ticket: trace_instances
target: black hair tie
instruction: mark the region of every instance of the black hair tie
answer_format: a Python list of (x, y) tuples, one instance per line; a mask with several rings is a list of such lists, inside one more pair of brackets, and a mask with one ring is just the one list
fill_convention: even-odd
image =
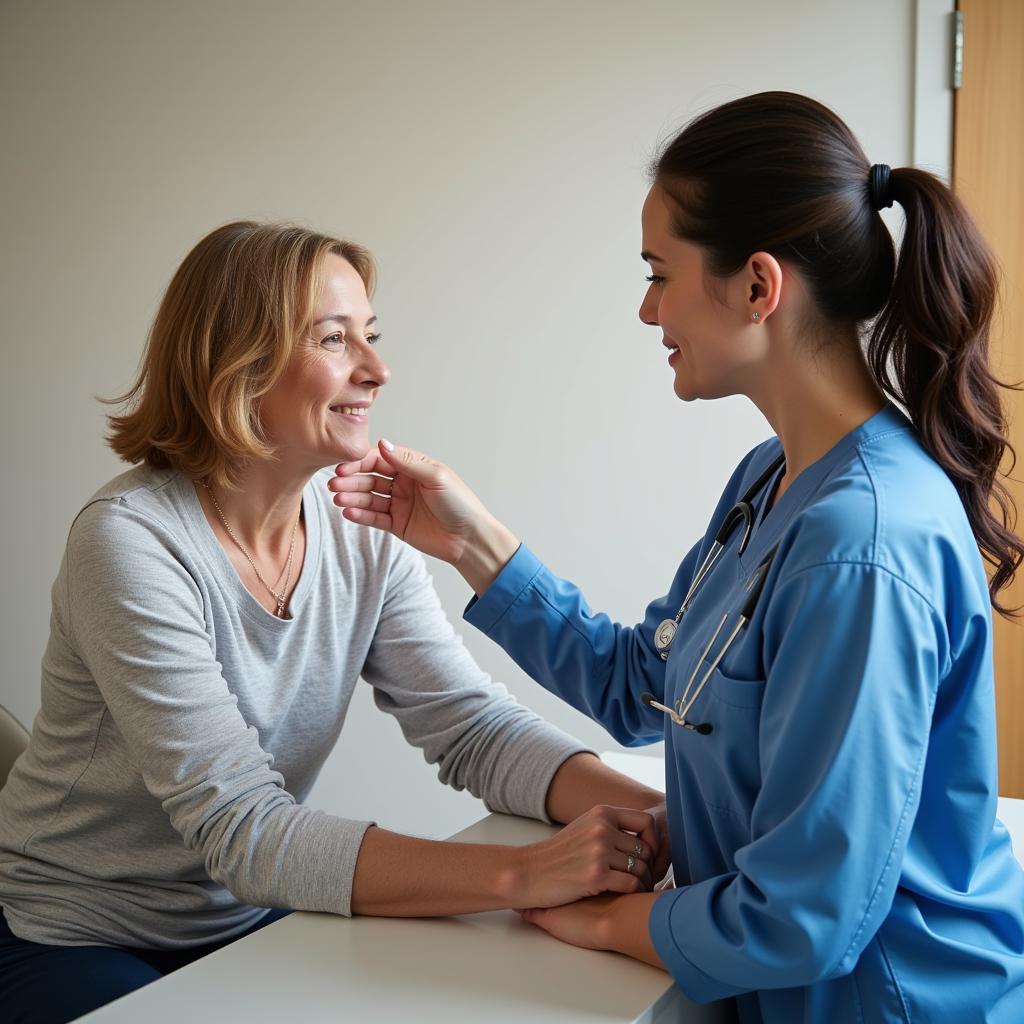
[(893, 206), (893, 198), (890, 192), (890, 184), (891, 170), (889, 166), (884, 164), (875, 164), (870, 168), (869, 177), (869, 197), (873, 209), (878, 210)]

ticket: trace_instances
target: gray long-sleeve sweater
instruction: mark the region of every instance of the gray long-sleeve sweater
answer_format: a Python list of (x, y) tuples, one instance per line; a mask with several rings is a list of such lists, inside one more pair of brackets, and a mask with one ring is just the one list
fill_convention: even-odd
[[(273, 617), (248, 593), (210, 528), (190, 482), (175, 472), (137, 468), (113, 480), (87, 503), (73, 524), (52, 596), (51, 635), (42, 666), (42, 702), (29, 745), (0, 794), (0, 907), (15, 934), (37, 942), (177, 948), (230, 938), (250, 926), (271, 906), (349, 914), (353, 873), (366, 823), (329, 815), (302, 805), (339, 734), (358, 676), (373, 684), (377, 705), (397, 718), (408, 741), (422, 748), (444, 782), (482, 797), (492, 809), (543, 818), (546, 790), (560, 763), (583, 747), (518, 704), (476, 666), (444, 616), (421, 557), (392, 537), (345, 521), (330, 502), (325, 473), (315, 475), (302, 496), (308, 545), (287, 621)], [(370, 763), (365, 772), (388, 771), (387, 763)]]

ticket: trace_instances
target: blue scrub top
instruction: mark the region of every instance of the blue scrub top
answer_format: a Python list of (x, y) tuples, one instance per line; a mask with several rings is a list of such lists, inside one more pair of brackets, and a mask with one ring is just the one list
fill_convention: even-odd
[[(688, 995), (701, 1003), (735, 995), (744, 1022), (984, 1021), (1024, 1023), (1024, 875), (996, 813), (997, 771), (990, 601), (981, 558), (956, 490), (898, 409), (888, 405), (800, 474), (768, 512), (764, 493), (755, 497), (759, 520), (742, 557), (737, 529), (679, 626), (667, 664), (655, 650), (653, 635), (661, 620), (673, 617), (728, 510), (782, 451), (777, 438), (760, 445), (742, 461), (725, 489), (706, 535), (684, 558), (666, 595), (650, 604), (642, 623), (627, 628), (591, 611), (577, 588), (550, 572), (522, 546), (487, 592), (468, 606), (465, 617), (502, 645), (530, 676), (596, 720), (626, 746), (665, 740), (667, 798), (676, 888), (658, 896), (649, 920), (651, 939), (668, 970)], [(747, 582), (773, 549), (775, 554), (754, 614), (713, 674), (688, 717), (714, 726), (708, 735), (681, 728), (640, 701), (645, 690), (670, 707), (678, 699), (724, 613), (730, 620), (707, 660), (712, 660), (744, 601)]]

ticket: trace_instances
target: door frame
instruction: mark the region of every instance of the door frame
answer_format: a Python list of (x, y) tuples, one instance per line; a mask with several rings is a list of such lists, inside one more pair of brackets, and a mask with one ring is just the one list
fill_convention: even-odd
[(954, 96), (952, 78), (952, 59), (956, 0), (916, 0), (914, 14), (914, 56), (912, 99), (912, 133), (911, 148), (913, 165), (937, 174), (948, 184), (951, 180), (952, 168), (954, 117)]

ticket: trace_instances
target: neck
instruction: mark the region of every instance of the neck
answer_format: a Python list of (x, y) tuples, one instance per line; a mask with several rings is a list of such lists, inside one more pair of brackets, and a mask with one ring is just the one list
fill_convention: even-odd
[(887, 401), (870, 375), (855, 337), (831, 340), (819, 351), (808, 352), (805, 346), (775, 346), (775, 353), (783, 352), (783, 358), (775, 359), (760, 388), (750, 396), (780, 438), (786, 458), (786, 472), (776, 496), (780, 496), (799, 474), (831, 450), (844, 436), (880, 411)]
[[(274, 553), (288, 546), (301, 506), (302, 491), (309, 479), (307, 475), (290, 475), (281, 463), (250, 464), (236, 475), (236, 489), (211, 487), (212, 494), (232, 531), (251, 553)], [(197, 493), (209, 521), (219, 528), (220, 520), (209, 491), (197, 484)]]

